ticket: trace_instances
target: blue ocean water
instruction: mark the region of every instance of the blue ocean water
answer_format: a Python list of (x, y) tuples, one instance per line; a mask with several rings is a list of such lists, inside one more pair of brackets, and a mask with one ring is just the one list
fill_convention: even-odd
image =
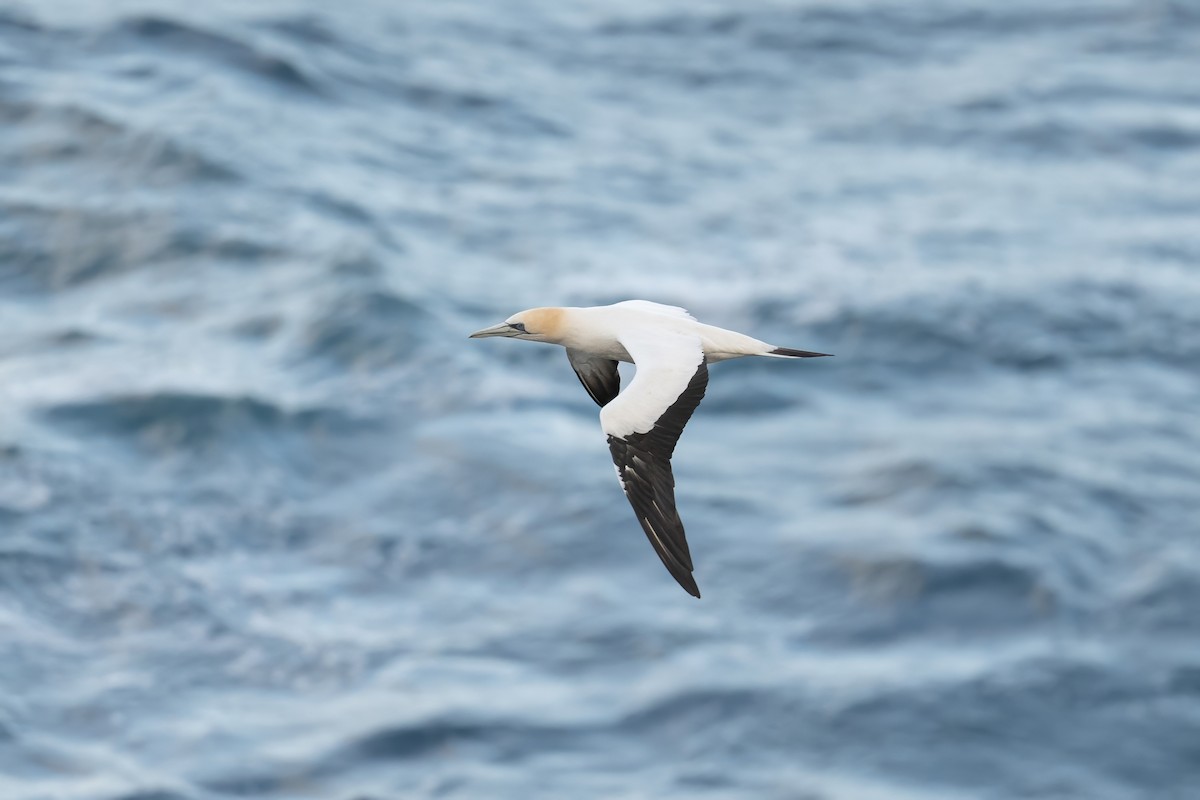
[[(770, 798), (778, 800), (1180, 799), (1200, 796), (1200, 6), (1188, 1), (612, 0), (482, 2), (53, 0), (0, 6), (0, 798), (7, 800), (390, 800), (402, 798)], [(637, 297), (686, 306), (703, 320), (836, 359), (722, 363), (675, 456), (678, 497), (705, 599), (690, 599), (660, 566), (619, 491), (593, 406), (557, 348), (464, 337), (527, 306), (597, 304)]]

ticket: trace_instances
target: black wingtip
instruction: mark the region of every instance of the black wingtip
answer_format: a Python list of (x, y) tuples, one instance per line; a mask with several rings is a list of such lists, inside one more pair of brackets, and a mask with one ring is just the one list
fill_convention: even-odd
[(800, 358), (827, 357), (832, 357), (832, 354), (828, 354), (810, 351), (806, 351), (780, 347), (772, 350), (771, 354), (776, 355)]
[(685, 577), (675, 576), (680, 585), (692, 596), (698, 599), (702, 596), (694, 579), (690, 574)]

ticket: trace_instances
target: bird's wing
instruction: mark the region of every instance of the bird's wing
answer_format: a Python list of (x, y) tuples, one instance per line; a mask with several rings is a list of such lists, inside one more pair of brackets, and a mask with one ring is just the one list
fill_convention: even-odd
[(567, 348), (567, 355), (571, 365), (584, 387), (595, 402), (602, 407), (617, 397), (620, 387), (620, 378), (617, 361), (597, 356), (578, 350)]
[(645, 300), (628, 300), (612, 304), (616, 307), (630, 308), (652, 313), (694, 321), (697, 321), (687, 310), (681, 307), (667, 305)]
[(625, 391), (602, 408), (600, 416), (621, 485), (653, 547), (668, 570), (684, 589), (697, 598), (701, 595), (691, 573), (693, 568), (683, 526), (675, 506), (674, 483), (670, 459), (683, 429), (703, 397), (708, 381), (708, 373), (701, 342), (697, 337), (678, 335), (635, 335), (621, 335), (620, 340), (637, 366), (635, 377)]

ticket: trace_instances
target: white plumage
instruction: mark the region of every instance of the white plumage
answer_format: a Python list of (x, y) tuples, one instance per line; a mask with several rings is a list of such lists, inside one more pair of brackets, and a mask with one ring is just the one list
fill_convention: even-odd
[[(683, 527), (676, 510), (670, 459), (681, 432), (703, 396), (708, 380), (707, 363), (748, 356), (803, 358), (827, 354), (776, 347), (740, 333), (700, 323), (684, 309), (643, 300), (629, 300), (608, 306), (539, 308), (517, 313), (501, 324), (473, 333), (471, 339), (497, 336), (564, 345), (570, 363), (590, 396), (601, 406), (600, 420), (607, 437), (619, 480), (647, 536), (668, 570), (690, 594), (700, 597)], [(627, 390), (621, 393), (617, 362), (631, 362), (638, 368)]]

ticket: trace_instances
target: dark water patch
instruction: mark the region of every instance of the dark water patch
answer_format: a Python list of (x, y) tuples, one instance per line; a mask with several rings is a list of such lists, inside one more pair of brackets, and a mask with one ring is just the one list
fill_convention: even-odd
[(1128, 128), (1121, 134), (1131, 148), (1146, 148), (1165, 151), (1188, 151), (1200, 146), (1200, 129), (1185, 128), (1178, 125), (1158, 124), (1160, 125), (1146, 125)]
[(13, 290), (38, 293), (70, 289), (133, 272), (163, 269), (166, 262), (177, 267), (182, 259), (199, 257), (211, 260), (254, 262), (284, 254), (274, 242), (231, 230), (208, 236), (201, 231), (205, 221), (183, 217), (171, 206), (146, 206), (125, 210), (119, 206), (102, 208), (6, 204), (0, 199), (0, 285)]
[[(729, 61), (744, 68), (745, 58), (774, 53), (811, 70), (828, 71), (838, 76), (855, 76), (887, 65), (908, 67), (931, 58), (946, 59), (962, 52), (962, 41), (969, 36), (980, 36), (991, 45), (999, 39), (1036, 35), (1049, 31), (1100, 29), (1122, 19), (1121, 13), (1099, 8), (1076, 8), (1068, 12), (1050, 8), (1031, 9), (1018, 7), (965, 9), (929, 7), (882, 8), (877, 6), (850, 8), (820, 5), (793, 10), (670, 14), (643, 20), (618, 20), (603, 23), (595, 29), (601, 37), (678, 47), (681, 42), (710, 55), (723, 54), (722, 67)], [(667, 74), (678, 70), (664, 62), (656, 72)]]
[(450, 119), (487, 127), (490, 133), (513, 137), (537, 136), (563, 139), (571, 134), (567, 123), (531, 112), (516, 100), (486, 93), (478, 89), (460, 88), (411, 80), (389, 81), (381, 85), (402, 103), (412, 108), (443, 115)]
[[(60, 481), (65, 477), (46, 465), (42, 459), (15, 446), (0, 444), (0, 514), (6, 514), (12, 517), (35, 514), (51, 508), (61, 487)], [(13, 540), (1, 544), (11, 544)]]
[[(62, 285), (84, 280), (90, 276), (113, 268), (120, 259), (113, 258), (113, 249), (120, 246), (121, 240), (101, 243), (104, 237), (120, 227), (105, 219), (96, 219), (91, 215), (65, 215), (61, 212), (8, 205), (0, 214), (0, 278), (7, 283), (31, 284), (42, 289), (58, 288)], [(68, 229), (81, 223), (96, 231), (97, 236), (84, 247), (61, 241), (57, 229)]]
[(57, 347), (76, 347), (100, 342), (105, 338), (93, 332), (76, 328), (53, 332), (46, 337), (47, 344)]
[(359, 226), (368, 226), (372, 224), (374, 217), (370, 210), (360, 203), (345, 197), (338, 197), (325, 193), (318, 193), (310, 196), (310, 202), (315, 209), (332, 217)]
[[(1189, 321), (1188, 305), (1176, 294), (1134, 283), (1071, 282), (1046, 288), (1036, 296), (1011, 293), (980, 294), (965, 302), (959, 295), (913, 299), (871, 309), (851, 310), (813, 326), (817, 340), (831, 343), (827, 346), (860, 364), (879, 360), (896, 367), (940, 371), (992, 365), (1023, 371), (1055, 370), (1080, 361), (1137, 359), (1177, 366), (1200, 360), (1200, 332)], [(854, 344), (839, 344), (837, 340), (852, 331)]]
[[(805, 632), (804, 640), (827, 641), (847, 635), (842, 627), (848, 618), (846, 603), (853, 597), (848, 571), (838, 558), (815, 549), (782, 542), (780, 546), (771, 545), (771, 558), (764, 560), (740, 544), (722, 554), (718, 568), (710, 567), (713, 581), (727, 581), (729, 588), (713, 587), (713, 591), (736, 594), (755, 615), (792, 621), (837, 619), (828, 632), (819, 625)], [(744, 534), (745, 540), (762, 538), (758, 531), (751, 529)], [(697, 539), (696, 547), (700, 546), (703, 534), (688, 532)], [(705, 575), (698, 572), (698, 579), (704, 588)], [(753, 518), (748, 514), (741, 514), (736, 518), (743, 520)], [(857, 630), (849, 636), (858, 636)]]
[[(5, 544), (0, 550), (0, 573), (6, 577), (6, 584), (13, 587), (19, 583), (33, 584), (50, 583), (56, 582), (71, 571), (78, 563), (77, 559), (72, 555), (54, 547), (41, 546), (28, 542), (17, 541)], [(115, 565), (99, 563), (93, 565), (101, 569), (115, 569)]]
[(630, 21), (620, 20), (603, 23), (596, 29), (601, 35), (612, 36), (663, 35), (668, 36), (691, 36), (711, 34), (727, 34), (736, 32), (746, 25), (748, 19), (742, 14), (724, 13), (711, 15), (674, 15), (658, 17), (643, 21)]
[[(1152, 158), (1190, 155), (1200, 143), (1200, 131), (1186, 125), (1169, 123), (1095, 126), (1081, 123), (1077, 115), (1065, 113), (1062, 106), (1042, 114), (1029, 114), (1027, 102), (1004, 98), (984, 98), (956, 104), (944, 113), (929, 113), (919, 118), (872, 119), (868, 125), (857, 124), (853, 127), (837, 126), (821, 129), (817, 134), (821, 140), (839, 144), (852, 143), (943, 149), (966, 149), (1008, 159), (1047, 161), (1111, 159), (1117, 156), (1143, 161)], [(1022, 118), (1010, 118), (1018, 106), (1027, 111)]]
[(1185, 664), (1173, 669), (1168, 680), (1167, 688), (1169, 692), (1192, 696), (1200, 697), (1200, 664)]
[(157, 789), (144, 789), (128, 793), (124, 793), (110, 796), (109, 800), (194, 800), (195, 795), (182, 793), (173, 790)]
[(871, 505), (887, 501), (913, 492), (928, 493), (939, 496), (945, 493), (960, 493), (979, 484), (956, 468), (920, 459), (913, 459), (880, 466), (854, 475), (854, 485), (836, 494), (836, 501), (849, 505)]
[(273, 314), (258, 315), (240, 321), (232, 326), (231, 331), (237, 337), (255, 341), (264, 341), (269, 339), (279, 332), (286, 322), (282, 316)]
[(40, 352), (61, 354), (73, 350), (78, 350), (111, 341), (106, 337), (90, 331), (69, 328), (65, 330), (53, 331), (36, 336), (16, 338), (7, 342), (0, 341), (0, 359), (20, 355), (26, 356)]
[(871, 59), (896, 63), (909, 62), (919, 57), (920, 50), (891, 33), (881, 34), (880, 29), (869, 25), (848, 25), (841, 19), (831, 20), (808, 16), (794, 25), (766, 24), (749, 36), (749, 44), (752, 48), (784, 53), (806, 64), (836, 66), (839, 61)]
[(982, 551), (973, 556), (957, 560), (934, 560), (914, 557), (846, 558), (841, 561), (846, 593), (853, 603), (842, 609), (837, 626), (818, 631), (820, 639), (868, 643), (911, 637), (921, 634), (954, 637), (985, 636), (1025, 629), (1053, 618), (1060, 610), (1060, 592), (1034, 567)]
[(875, 6), (839, 7), (835, 4), (817, 4), (782, 12), (771, 10), (660, 15), (644, 20), (617, 20), (603, 23), (596, 29), (601, 35), (620, 36), (653, 34), (667, 36), (732, 35), (763, 28), (793, 28), (808, 27), (821, 30), (861, 31), (872, 27), (877, 35), (901, 38), (929, 37), (936, 32), (1007, 35), (1063, 27), (1079, 28), (1096, 26), (1122, 19), (1122, 12), (1108, 9), (1077, 7), (1069, 11), (1045, 6), (1025, 7), (1015, 4), (1005, 7), (911, 6), (891, 8)]
[(979, 37), (987, 39), (1004, 36), (1061, 35), (1065, 32), (1104, 30), (1110, 25), (1129, 22), (1129, 14), (1118, 7), (1107, 7), (1101, 4), (1090, 5), (1075, 3), (1068, 8), (1044, 4), (1024, 4), (1014, 3), (1003, 6), (989, 5), (965, 8), (949, 4), (942, 9), (927, 7), (910, 7), (896, 14), (899, 18), (908, 18), (911, 31), (916, 35), (933, 35), (970, 38)]
[(1189, 267), (1200, 264), (1200, 238), (1193, 242), (1160, 240), (1146, 241), (1136, 241), (1126, 245), (1125, 249), (1130, 259), (1136, 261), (1148, 260), (1152, 261), (1183, 265)]
[(396, 86), (409, 103), (416, 107), (447, 110), (468, 113), (489, 112), (506, 106), (506, 102), (501, 98), (483, 94), (479, 91), (453, 90), (445, 86), (439, 86), (427, 84), (409, 83)]
[[(364, 254), (347, 254), (346, 256), (338, 259), (330, 266), (331, 271), (339, 277), (355, 281), (371, 282), (381, 280), (385, 275), (385, 269), (378, 259)], [(402, 252), (402, 248), (396, 247), (398, 251)]]
[(589, 735), (590, 729), (533, 724), (512, 720), (474, 721), (467, 719), (435, 719), (425, 722), (391, 727), (369, 733), (316, 759), (302, 763), (283, 764), (267, 770), (250, 771), (199, 781), (205, 789), (234, 796), (264, 796), (287, 791), (288, 787), (312, 781), (326, 781), (362, 770), (378, 769), (380, 765), (397, 765), (402, 762), (415, 761), (426, 765), (430, 759), (449, 758), (460, 760), (469, 758), (505, 763), (517, 763), (530, 758), (577, 747), (581, 736)]
[(121, 174), (126, 181), (144, 186), (171, 185), (182, 182), (232, 182), (240, 177), (231, 166), (170, 138), (161, 132), (133, 127), (97, 110), (78, 105), (50, 105), (43, 102), (0, 98), (0, 121), (17, 126), (0, 133), (0, 142), (8, 139), (12, 146), (0, 149), (0, 169), (35, 166), (39, 171), (57, 163), (80, 169), (90, 166), (100, 172)]
[(121, 21), (108, 34), (114, 42), (131, 42), (136, 46), (142, 44), (163, 48), (174, 58), (185, 54), (220, 67), (228, 67), (266, 81), (276, 87), (316, 97), (324, 94), (317, 82), (303, 67), (282, 56), (262, 51), (232, 32), (219, 32), (171, 18), (156, 16), (136, 16)]
[(15, 97), (0, 97), (0, 122), (11, 124), (28, 124), (40, 118), (57, 122), (70, 129), (72, 134), (88, 138), (101, 138), (118, 136), (126, 131), (126, 127), (109, 119), (98, 113), (76, 106), (48, 106), (44, 104)]
[(623, 717), (616, 727), (619, 732), (642, 734), (653, 732), (660, 735), (722, 727), (734, 721), (752, 717), (766, 708), (777, 704), (781, 698), (772, 698), (767, 692), (749, 689), (727, 688), (692, 689), (651, 703)]
[(278, 32), (299, 44), (332, 48), (341, 48), (347, 44), (337, 32), (329, 20), (317, 14), (305, 14), (264, 20), (258, 22), (258, 27)]
[(1167, 124), (1118, 127), (1099, 130), (1084, 127), (1075, 122), (1062, 119), (1048, 119), (1043, 121), (1002, 127), (992, 132), (973, 133), (963, 130), (959, 135), (962, 140), (973, 140), (998, 149), (1042, 157), (1109, 157), (1117, 153), (1147, 155), (1158, 153), (1169, 155), (1190, 151), (1200, 144), (1200, 131)]
[(1027, 621), (1048, 615), (1055, 610), (1055, 594), (1030, 563), (1021, 563), (985, 556), (981, 559), (941, 563), (923, 570), (920, 592), (925, 606), (940, 605), (940, 610), (930, 608), (929, 617), (970, 630), (973, 626), (990, 627), (996, 622)]
[[(115, 270), (124, 260), (122, 251), (128, 246), (126, 238), (118, 232), (126, 229), (110, 217), (84, 212), (63, 212), (46, 209), (14, 207), (10, 205), (0, 212), (0, 279), (6, 283), (30, 286), (45, 290), (85, 281), (97, 275)], [(84, 228), (86, 244), (66, 235)], [(143, 238), (139, 243), (149, 243)]]
[[(435, 116), (449, 122), (483, 128), (489, 136), (521, 141), (531, 138), (563, 139), (572, 135), (568, 119), (532, 109), (532, 97), (521, 93), (508, 93), (487, 88), (487, 81), (471, 81), (466, 74), (439, 80), (417, 75), (410, 67), (408, 51), (419, 47), (382, 51), (361, 41), (348, 47), (318, 18), (309, 18), (262, 22), (260, 26), (282, 34), (294, 44), (332, 55), (322, 61), (323, 86), (328, 83), (328, 91), (343, 96), (348, 89), (361, 89), (377, 95), (371, 102), (385, 101), (425, 117)], [(505, 55), (506, 60), (527, 58), (523, 49)], [(495, 32), (489, 29), (479, 37), (495, 41)], [(413, 147), (427, 148), (431, 141), (421, 141)], [(496, 42), (500, 46), (511, 48), (512, 43)]]
[(1107, 104), (1144, 105), (1148, 110), (1153, 107), (1192, 106), (1200, 102), (1200, 88), (1186, 85), (1140, 85), (1136, 83), (1114, 83), (1095, 77), (1079, 76), (1048, 87), (1026, 88), (1018, 92), (1010, 91), (998, 94), (989, 94), (984, 97), (1003, 103), (1006, 110), (1023, 111), (1031, 104), (1050, 110), (1073, 107), (1081, 111)]
[(985, 94), (957, 102), (951, 107), (953, 111), (974, 117), (988, 119), (995, 118), (1012, 111), (1017, 104), (1011, 96), (999, 94)]
[(860, 13), (816, 7), (793, 12), (751, 11), (741, 13), (691, 14), (668, 15), (644, 21), (616, 21), (603, 24), (597, 29), (600, 35), (621, 38), (686, 39), (695, 44), (735, 43), (752, 51), (777, 51), (798, 56), (869, 56), (895, 58), (914, 55), (901, 49), (905, 37), (898, 36), (895, 27), (867, 24)]
[(712, 381), (705, 396), (702, 413), (706, 415), (729, 414), (763, 415), (808, 407), (811, 403), (809, 384), (821, 370), (807, 370), (799, 364), (789, 364), (780, 359), (749, 359), (720, 366), (721, 379)]
[(144, 395), (133, 395), (61, 404), (43, 409), (40, 416), (48, 424), (85, 435), (103, 436), (159, 452), (193, 452), (221, 446), (242, 446), (255, 437), (290, 434), (316, 438), (335, 436), (361, 429), (363, 422), (335, 409), (327, 408), (287, 409), (268, 401), (252, 397), (231, 397), (180, 392), (157, 392)]
[(198, 784), (208, 791), (234, 797), (251, 797), (269, 795), (285, 790), (296, 782), (296, 776), (289, 774), (278, 774), (246, 772), (213, 780), (199, 781)]
[[(696, 637), (692, 633), (667, 629), (648, 629), (633, 625), (607, 625), (582, 628), (572, 637), (563, 637), (557, 628), (546, 626), (505, 633), (488, 640), (480, 648), (479, 653), (515, 661), (535, 660), (566, 676), (574, 675), (580, 670), (594, 669), (605, 663), (619, 669), (634, 664), (646, 664), (683, 648)], [(560, 559), (545, 559), (558, 572), (578, 571), (580, 561), (601, 565), (619, 575), (632, 558), (639, 561), (648, 554), (644, 540), (639, 541), (637, 529), (622, 531), (618, 525), (613, 524), (614, 535), (628, 534), (617, 558), (613, 558), (614, 547), (595, 546), (596, 555), (585, 551), (587, 545), (570, 547), (571, 556)], [(547, 524), (546, 529), (569, 530)]]
[[(1178, 24), (1171, 24), (1164, 18), (1160, 25), (1109, 31), (1106, 35), (1099, 35), (1087, 44), (1087, 52), (1113, 57), (1135, 59), (1144, 64), (1155, 64), (1174, 66), (1186, 64), (1194, 54), (1198, 39), (1196, 34), (1197, 26), (1193, 21), (1196, 17), (1193, 11), (1192, 20), (1183, 17)], [(1172, 5), (1178, 8), (1180, 4), (1162, 3), (1160, 9)]]
[(45, 29), (31, 16), (20, 9), (0, 9), (0, 32), (15, 32), (22, 35), (40, 32)]
[[(1176, 787), (1172, 779), (1196, 752), (1187, 731), (1195, 731), (1196, 719), (1186, 709), (1155, 710), (1145, 705), (1146, 696), (1155, 694), (1156, 675), (1137, 676), (1133, 670), (1111, 670), (1096, 664), (1045, 658), (1014, 666), (1003, 679), (990, 676), (903, 693), (883, 693), (848, 706), (829, 721), (829, 727), (837, 736), (849, 736), (858, 741), (889, 742), (872, 761), (914, 776), (968, 786), (1013, 779), (1003, 767), (1008, 758), (1022, 758), (1029, 779), (1016, 781), (1014, 788), (1034, 788), (1036, 775), (1055, 764), (1065, 768), (1063, 779), (1122, 785), (1169, 798)], [(944, 747), (949, 741), (953, 764), (933, 765), (915, 756), (922, 747)], [(1127, 746), (1112, 749), (1103, 743), (1120, 730)], [(1086, 753), (1106, 752), (1103, 761), (1087, 760)], [(894, 733), (904, 730), (903, 743)]]
[[(0, 558), (0, 575), (17, 607), (29, 619), (35, 642), (60, 641), (101, 648), (131, 637), (138, 639), (131, 655), (151, 657), (167, 670), (156, 678), (154, 689), (182, 688), (215, 678), (233, 679), (264, 686), (296, 681), (297, 673), (319, 678), (318, 669), (328, 669), (330, 660), (319, 663), (303, 647), (261, 629), (239, 612), (231, 611), (231, 603), (265, 600), (246, 587), (250, 576), (238, 577), (238, 557), (227, 559), (229, 575), (219, 581), (225, 594), (215, 596), (212, 576), (197, 581), (186, 565), (228, 550), (231, 543), (211, 534), (207, 542), (170, 520), (160, 526), (131, 532), (128, 516), (115, 513), (96, 517), (63, 532), (61, 548), (71, 556), (56, 565), (25, 559), (12, 563)], [(235, 544), (245, 552), (269, 548), (281, 563), (286, 559), (287, 544), (246, 527), (225, 527), (222, 535), (249, 533), (248, 541)], [(94, 700), (97, 705), (124, 705), (142, 689), (115, 688)], [(30, 664), (10, 664), (17, 675)], [(297, 604), (305, 601), (298, 594), (287, 599)], [(186, 655), (177, 649), (186, 642)], [(30, 650), (45, 655), (44, 647)], [(62, 662), (72, 656), (53, 656)], [(220, 518), (220, 509), (210, 516)], [(106, 538), (104, 524), (111, 528)]]
[(1006, 243), (1005, 235), (999, 231), (981, 226), (955, 228), (935, 229), (923, 232), (914, 237), (914, 245), (927, 263), (954, 263), (973, 262), (982, 265), (1004, 256)]
[(429, 335), (422, 331), (433, 323), (427, 312), (409, 299), (381, 289), (368, 289), (344, 293), (326, 304), (326, 311), (309, 325), (299, 345), (304, 358), (317, 358), (349, 371), (374, 369), (402, 363), (415, 357), (419, 346)]
[(180, 227), (172, 231), (167, 254), (173, 257), (201, 257), (215, 261), (240, 262), (255, 267), (264, 262), (286, 257), (291, 254), (286, 246), (271, 238), (270, 232), (251, 229), (238, 231), (224, 231), (220, 234), (206, 235), (200, 227)]
[(408, 759), (426, 756), (437, 751), (468, 743), (483, 741), (494, 741), (499, 732), (506, 730), (506, 726), (440, 720), (424, 724), (397, 728), (376, 732), (362, 738), (350, 747), (351, 760)]
[(1200, 568), (1184, 558), (1177, 562), (1157, 560), (1142, 565), (1130, 580), (1134, 585), (1121, 600), (1117, 613), (1119, 618), (1141, 630), (1151, 630), (1195, 637), (1200, 630), (1200, 621), (1195, 613), (1200, 597)]
[(602, 47), (585, 55), (596, 68), (616, 69), (693, 88), (793, 89), (797, 80), (806, 84), (818, 78), (852, 79), (882, 65), (897, 66), (924, 58), (936, 42), (927, 38), (897, 35), (897, 31), (854, 15), (825, 9), (807, 9), (794, 12), (756, 11), (711, 14), (699, 13), (671, 14), (646, 20), (605, 22), (596, 29)]
[(1099, 131), (1083, 128), (1065, 119), (1046, 119), (1038, 121), (1003, 126), (991, 131), (975, 131), (949, 127), (941, 131), (931, 130), (925, 135), (916, 132), (917, 137), (923, 138), (932, 144), (948, 144), (953, 140), (958, 143), (1026, 156), (1054, 159), (1067, 158), (1110, 158), (1119, 144), (1110, 131)]

